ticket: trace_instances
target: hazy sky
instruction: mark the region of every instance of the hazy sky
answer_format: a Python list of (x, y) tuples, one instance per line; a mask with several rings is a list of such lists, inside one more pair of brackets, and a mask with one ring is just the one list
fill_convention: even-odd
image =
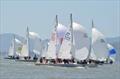
[(52, 29), (54, 28), (55, 20), (55, 15), (58, 14), (59, 22), (67, 26), (67, 28), (70, 24), (69, 14), (72, 13), (73, 13), (73, 20), (79, 23), (84, 26), (87, 30), (88, 33), (90, 33), (91, 29), (91, 22), (93, 18), (95, 26), (95, 27), (103, 33), (106, 37), (110, 37), (110, 36), (114, 37), (119, 35), (120, 31), (120, 8), (120, 1), (118, 0), (103, 0), (99, 1), (95, 0), (88, 0), (90, 1), (84, 0), (61, 0), (60, 1), (54, 0), (16, 0), (18, 1), (12, 0), (1, 0), (0, 3), (0, 33), (15, 33), (20, 35), (25, 36), (26, 31), (26, 27), (29, 26), (30, 30), (31, 31), (38, 32), (42, 39), (43, 38), (48, 38)]

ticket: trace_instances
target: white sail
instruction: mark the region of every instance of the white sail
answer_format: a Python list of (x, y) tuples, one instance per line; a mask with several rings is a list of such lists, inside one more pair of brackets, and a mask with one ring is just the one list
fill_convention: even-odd
[(16, 56), (20, 56), (22, 48), (22, 44), (16, 44), (15, 50), (15, 54)]
[(46, 55), (46, 53), (48, 49), (48, 43), (41, 43), (43, 44), (42, 47), (42, 52), (41, 57), (45, 57)]
[(15, 43), (20, 44), (22, 44), (22, 42), (16, 38), (15, 39)]
[(29, 32), (29, 37), (33, 39), (38, 38), (40, 38), (39, 34), (35, 32)]
[(75, 47), (75, 54), (74, 52), (73, 57), (77, 60), (82, 60), (86, 59), (89, 53), (89, 49), (88, 51), (89, 46), (90, 42), (89, 44), (89, 39), (85, 29), (83, 26), (77, 23), (73, 22), (73, 43)]
[(11, 42), (9, 50), (8, 56), (14, 56), (15, 52), (15, 36), (13, 36), (12, 42)]
[(93, 48), (91, 48), (91, 50), (89, 58), (90, 59), (96, 60), (97, 58), (94, 52)]
[(41, 39), (37, 38), (33, 41), (35, 41), (34, 44), (34, 50), (33, 50), (35, 54), (40, 55), (42, 52), (42, 44)]
[(16, 56), (20, 56), (20, 55), (22, 48), (23, 43), (19, 40), (16, 38), (15, 39), (15, 54)]
[(14, 56), (14, 53), (13, 44), (11, 44), (9, 50), (8, 56)]
[(16, 51), (16, 56), (20, 56), (21, 52)]
[(104, 35), (95, 28), (93, 26), (92, 31), (92, 47), (96, 56), (98, 60), (104, 60), (106, 57), (107, 59), (108, 53), (107, 45)]
[(65, 34), (67, 30), (67, 27), (62, 24), (59, 23), (56, 29), (58, 39), (63, 38), (64, 38)]
[(56, 57), (56, 31), (53, 31), (51, 35), (51, 38), (49, 43), (48, 50), (46, 54), (46, 59), (55, 59)]
[(24, 44), (22, 47), (22, 49), (20, 55), (22, 57), (28, 57), (29, 55), (28, 47), (27, 44)]
[(59, 23), (56, 29), (57, 36), (56, 49), (57, 56), (58, 58), (58, 54), (60, 50), (62, 42), (63, 42), (64, 37), (67, 30), (67, 27), (64, 25)]
[(71, 57), (71, 49), (72, 45), (71, 40), (71, 32), (68, 30), (64, 36), (64, 37), (60, 50), (58, 54), (58, 58), (65, 59), (71, 59), (72, 55)]

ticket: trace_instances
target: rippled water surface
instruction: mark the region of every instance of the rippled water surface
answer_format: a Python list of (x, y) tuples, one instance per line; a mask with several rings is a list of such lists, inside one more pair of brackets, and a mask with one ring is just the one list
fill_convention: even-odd
[(94, 68), (78, 68), (80, 67), (74, 68), (59, 67), (43, 66), (35, 66), (34, 63), (27, 62), (23, 62), (12, 60), (2, 59), (1, 57), (0, 62), (0, 79), (120, 79), (120, 64), (106, 65), (101, 66)]

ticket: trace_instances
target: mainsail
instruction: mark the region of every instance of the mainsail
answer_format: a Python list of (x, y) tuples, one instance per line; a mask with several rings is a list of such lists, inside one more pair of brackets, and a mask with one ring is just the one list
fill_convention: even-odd
[(85, 29), (83, 26), (77, 23), (73, 22), (73, 43), (75, 47), (75, 54), (74, 52), (73, 57), (77, 60), (85, 60), (87, 57), (89, 53), (89, 49), (88, 51), (89, 45), (89, 39)]
[(8, 56), (14, 56), (15, 52), (15, 36), (14, 34), (12, 41), (10, 45)]

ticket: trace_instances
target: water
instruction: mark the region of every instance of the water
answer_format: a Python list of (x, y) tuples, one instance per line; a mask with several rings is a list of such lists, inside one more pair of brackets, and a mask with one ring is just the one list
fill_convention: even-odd
[(26, 62), (19, 62), (19, 61), (3, 59), (1, 57), (0, 62), (0, 79), (120, 79), (120, 64), (106, 65), (100, 66), (96, 68), (74, 68), (58, 67), (42, 66), (35, 66), (34, 63)]

